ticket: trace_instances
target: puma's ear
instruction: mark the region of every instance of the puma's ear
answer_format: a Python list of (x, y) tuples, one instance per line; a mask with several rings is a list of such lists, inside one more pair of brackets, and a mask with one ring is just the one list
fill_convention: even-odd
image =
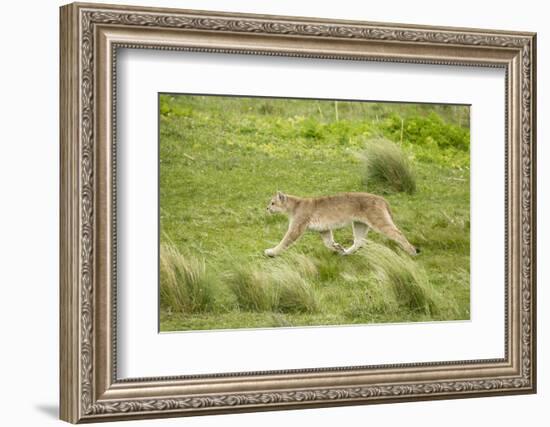
[(277, 196), (280, 202), (286, 202), (287, 198), (287, 196), (283, 193), (279, 191), (277, 192)]

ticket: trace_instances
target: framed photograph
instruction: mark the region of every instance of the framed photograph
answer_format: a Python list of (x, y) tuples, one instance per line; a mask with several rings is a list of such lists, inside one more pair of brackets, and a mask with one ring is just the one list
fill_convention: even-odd
[(60, 99), (61, 171), (60, 396), (61, 418), (71, 423), (513, 394), (536, 392), (536, 233), (535, 130), (536, 37), (533, 33), (329, 20), (76, 3), (61, 7), (61, 70)]

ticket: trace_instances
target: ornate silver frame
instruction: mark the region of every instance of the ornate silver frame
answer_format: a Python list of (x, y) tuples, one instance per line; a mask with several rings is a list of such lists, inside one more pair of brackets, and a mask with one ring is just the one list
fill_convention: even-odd
[[(61, 419), (74, 423), (82, 422), (376, 403), (536, 392), (535, 290), (536, 268), (535, 98), (536, 36), (532, 33), (418, 26), (288, 17), (236, 14), (92, 4), (73, 4), (61, 7), (60, 133), (61, 137), (60, 350)], [(283, 371), (258, 372), (165, 378), (116, 379), (116, 303), (115, 162), (114, 152), (116, 85), (116, 53), (118, 47), (309, 57), (325, 59), (367, 60), (500, 67), (506, 69), (506, 177), (506, 290), (505, 355), (504, 359)]]

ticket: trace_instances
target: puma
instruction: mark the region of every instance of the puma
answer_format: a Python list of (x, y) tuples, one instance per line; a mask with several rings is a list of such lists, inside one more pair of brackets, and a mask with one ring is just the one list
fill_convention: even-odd
[[(388, 202), (382, 197), (363, 192), (345, 193), (322, 197), (304, 198), (277, 192), (266, 207), (269, 213), (283, 213), (289, 217), (289, 227), (281, 242), (275, 247), (265, 250), (265, 255), (272, 257), (277, 256), (291, 245), (308, 229), (319, 232), (325, 246), (331, 250), (345, 255), (352, 254), (364, 245), (367, 232), (371, 228), (383, 234), (396, 242), (407, 252), (411, 255), (417, 255), (417, 249), (411, 245), (394, 223), (389, 208)], [(353, 245), (346, 249), (334, 240), (332, 230), (344, 227), (352, 224), (354, 240)]]

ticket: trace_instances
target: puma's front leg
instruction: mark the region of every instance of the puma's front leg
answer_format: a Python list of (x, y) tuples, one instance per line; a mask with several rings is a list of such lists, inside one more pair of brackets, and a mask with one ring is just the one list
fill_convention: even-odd
[(273, 248), (267, 249), (264, 252), (265, 256), (274, 257), (278, 255), (287, 248), (299, 238), (305, 231), (307, 227), (307, 220), (295, 219), (290, 222), (289, 227), (285, 235), (279, 244)]

